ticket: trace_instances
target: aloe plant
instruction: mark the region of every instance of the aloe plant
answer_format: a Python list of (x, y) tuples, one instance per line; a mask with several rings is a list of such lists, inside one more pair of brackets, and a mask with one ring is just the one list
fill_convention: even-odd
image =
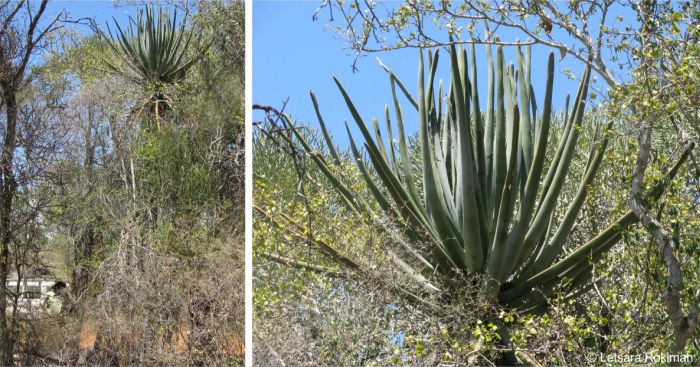
[[(376, 118), (371, 129), (363, 119), (339, 79), (335, 81), (364, 140), (371, 167), (367, 165), (346, 123), (352, 154), (372, 196), (385, 215), (405, 229), (405, 240), (400, 239), (397, 249), (387, 248), (395, 262), (422, 285), (431, 289), (459, 287), (457, 273), (477, 273), (486, 275), (483, 290), (491, 301), (519, 311), (539, 312), (546, 308), (548, 298), (558, 289), (573, 298), (586, 291), (590, 284), (592, 264), (597, 261), (619, 241), (624, 230), (639, 220), (630, 210), (584, 244), (566, 253), (572, 229), (603, 159), (612, 122), (608, 122), (591, 149), (574, 197), (569, 203), (561, 201), (560, 196), (578, 145), (589, 87), (590, 69), (585, 70), (570, 110), (565, 113), (562, 137), (551, 160), (545, 158), (553, 117), (554, 54), (549, 53), (542, 109), (538, 109), (531, 81), (531, 60), (529, 46), (524, 54), (517, 48), (517, 64), (505, 65), (502, 47), (497, 47), (494, 61), (490, 46), (486, 46), (488, 88), (485, 112), (481, 110), (477, 81), (476, 57), (473, 45), (469, 56), (465, 49), (452, 46), (449, 54), (451, 69), (449, 90), (444, 94), (442, 82), (435, 89), (435, 76), (440, 52), (428, 52), (427, 69), (421, 51), (418, 72), (418, 94), (415, 98), (390, 68), (382, 65), (389, 75), (396, 121), (396, 141), (388, 105), (385, 112), (388, 141), (384, 141)], [(373, 209), (348, 187), (333, 166), (341, 160), (322, 117), (315, 95), (310, 93), (332, 161), (314, 152), (299, 132), (296, 137), (348, 206), (359, 212), (369, 213)], [(417, 113), (421, 171), (422, 177), (414, 177), (404, 127), (404, 112), (397, 95), (397, 85)], [(664, 183), (675, 176), (687, 152), (647, 198), (653, 201), (661, 195)]]
[(185, 77), (187, 72), (198, 59), (194, 56), (187, 56), (187, 50), (193, 37), (192, 32), (187, 31), (183, 21), (178, 26), (177, 11), (174, 11), (172, 17), (167, 9), (158, 8), (157, 16), (151, 6), (139, 10), (136, 19), (129, 15), (129, 28), (125, 30), (121, 28), (115, 18), (116, 32), (112, 33), (108, 26), (109, 37), (106, 41), (122, 64), (106, 61), (107, 66), (113, 71), (122, 75), (134, 82), (151, 91), (150, 99), (153, 103), (153, 107), (158, 120), (162, 108), (168, 105), (169, 98), (164, 94), (164, 86), (182, 81)]

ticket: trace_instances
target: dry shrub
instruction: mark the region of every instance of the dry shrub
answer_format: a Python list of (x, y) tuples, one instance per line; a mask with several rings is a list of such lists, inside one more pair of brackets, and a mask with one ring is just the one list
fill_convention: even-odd
[(84, 355), (89, 364), (112, 365), (184, 365), (239, 364), (243, 356), (243, 329), (244, 304), (242, 296), (244, 280), (242, 246), (241, 240), (232, 238), (230, 242), (220, 247), (225, 250), (212, 252), (205, 257), (187, 258), (156, 252), (147, 247), (137, 248), (123, 246), (108, 257), (99, 269), (96, 278), (99, 289), (96, 297), (83, 305), (85, 316), (95, 333), (94, 346), (89, 346), (89, 338), (83, 335), (83, 343), (90, 351)]
[[(472, 334), (482, 320), (497, 314), (498, 310), (490, 309), (478, 291), (479, 279), (464, 279), (459, 294), (422, 294), (423, 301), (418, 302), (407, 298), (398, 288), (408, 284), (400, 273), (383, 268), (371, 273), (357, 274), (349, 278), (332, 278), (319, 274), (313, 274), (257, 259), (255, 282), (272, 284), (275, 290), (271, 293), (281, 298), (256, 304), (254, 335), (254, 357), (256, 366), (313, 366), (326, 365), (365, 366), (404, 365), (431, 366), (460, 361), (483, 364), (494, 355), (485, 356), (487, 344)], [(293, 292), (294, 283), (304, 285)]]
[(43, 316), (31, 319), (24, 319), (19, 322), (20, 328), (19, 332), (20, 342), (17, 349), (20, 365), (34, 365), (69, 366), (79, 356), (75, 346), (80, 336), (81, 323), (79, 319), (65, 315)]

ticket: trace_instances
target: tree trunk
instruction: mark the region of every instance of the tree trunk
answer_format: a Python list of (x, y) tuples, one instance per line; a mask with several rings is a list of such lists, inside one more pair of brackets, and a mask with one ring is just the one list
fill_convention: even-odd
[(13, 165), (16, 140), (17, 102), (13, 86), (3, 82), (3, 96), (6, 107), (6, 132), (0, 162), (0, 178), (2, 185), (0, 196), (0, 285), (0, 309), (2, 313), (0, 319), (0, 366), (13, 366), (14, 342), (14, 334), (6, 314), (7, 304), (7, 295), (5, 288), (10, 271), (10, 264), (9, 247), (11, 239), (11, 230), (10, 226), (12, 203), (16, 185), (14, 178)]

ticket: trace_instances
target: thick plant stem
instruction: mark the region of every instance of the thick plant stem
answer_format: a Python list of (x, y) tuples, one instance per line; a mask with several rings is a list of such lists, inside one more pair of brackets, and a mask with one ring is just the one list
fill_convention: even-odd
[(500, 341), (498, 342), (498, 346), (504, 350), (501, 354), (499, 359), (495, 361), (497, 366), (518, 366), (522, 365), (518, 360), (516, 356), (515, 350), (511, 342), (510, 334), (510, 330), (507, 324), (499, 320), (492, 321), (497, 327), (497, 333), (500, 337)]

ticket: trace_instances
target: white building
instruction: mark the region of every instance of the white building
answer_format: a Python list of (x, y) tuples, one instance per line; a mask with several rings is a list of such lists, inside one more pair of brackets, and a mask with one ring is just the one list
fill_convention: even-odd
[(27, 317), (34, 317), (42, 315), (55, 315), (61, 312), (63, 304), (63, 299), (58, 293), (67, 292), (68, 284), (63, 281), (32, 278), (19, 281), (16, 278), (7, 280), (6, 287), (11, 293), (8, 298), (7, 314), (12, 314), (14, 307), (13, 303), (14, 297), (11, 295), (18, 294), (19, 296), (17, 305), (19, 315)]

